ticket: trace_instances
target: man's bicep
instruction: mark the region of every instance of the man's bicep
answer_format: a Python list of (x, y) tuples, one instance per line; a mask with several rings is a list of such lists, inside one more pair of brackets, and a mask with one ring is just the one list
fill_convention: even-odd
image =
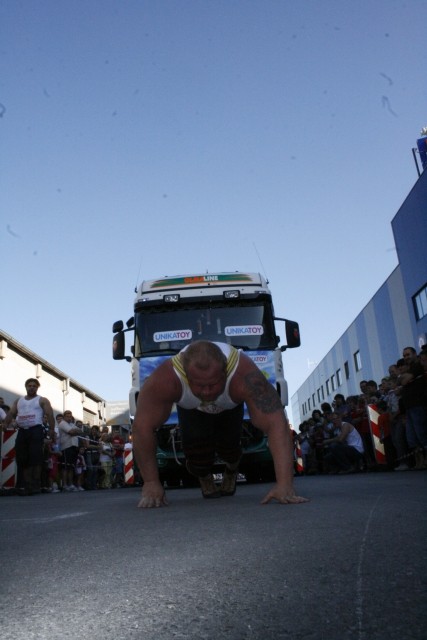
[(253, 412), (268, 415), (283, 409), (278, 393), (259, 370), (249, 372), (245, 375), (243, 380), (244, 386), (244, 399), (250, 412)]

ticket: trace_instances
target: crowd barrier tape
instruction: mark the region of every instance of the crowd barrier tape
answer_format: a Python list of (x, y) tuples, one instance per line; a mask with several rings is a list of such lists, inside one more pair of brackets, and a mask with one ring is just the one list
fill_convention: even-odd
[(15, 443), (17, 432), (13, 429), (9, 429), (1, 432), (1, 458), (0, 481), (0, 487), (4, 489), (11, 489), (15, 488), (16, 480), (16, 462)]
[(379, 414), (377, 410), (377, 406), (373, 404), (369, 404), (367, 407), (368, 411), (368, 415), (371, 432), (374, 446), (374, 451), (376, 462), (381, 465), (387, 463), (384, 446), (380, 441), (380, 437), (381, 437), (379, 428), (378, 423)]
[(125, 444), (124, 451), (124, 472), (125, 484), (129, 485), (133, 485), (135, 480), (134, 475), (133, 457), (132, 444)]
[(296, 440), (295, 447), (295, 468), (297, 473), (299, 474), (303, 474), (304, 472), (304, 467), (301, 448), (300, 443)]

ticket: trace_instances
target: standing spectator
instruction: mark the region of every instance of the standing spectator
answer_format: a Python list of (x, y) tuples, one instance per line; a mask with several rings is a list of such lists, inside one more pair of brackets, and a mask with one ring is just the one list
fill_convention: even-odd
[(378, 390), (378, 386), (377, 382), (373, 380), (369, 380), (367, 383), (365, 395), (367, 399), (368, 404), (374, 404), (380, 399), (380, 395), (381, 395)]
[(15, 419), (18, 426), (18, 432), (15, 443), (16, 459), (17, 464), (21, 469), (23, 486), (18, 486), (17, 492), (21, 495), (30, 495), (41, 492), (41, 473), (43, 462), (43, 443), (44, 439), (43, 418), (45, 414), (51, 432), (54, 432), (54, 418), (51, 405), (48, 399), (37, 395), (40, 384), (36, 378), (29, 378), (25, 383), (26, 395), (15, 400), (4, 421), (5, 429)]
[(4, 412), (4, 417), (5, 417), (10, 409), (10, 406), (6, 405), (3, 397), (0, 397), (0, 414), (1, 416), (1, 411)]
[(421, 364), (423, 367), (425, 374), (427, 374), (427, 349), (424, 349), (425, 344), (419, 354), (419, 360)]
[(368, 414), (366, 395), (361, 395), (356, 398), (353, 405), (352, 416), (352, 423), (355, 427), (362, 438), (364, 451), (364, 460), (366, 469), (374, 469), (376, 466), (376, 462), (370, 424)]
[(99, 463), (100, 458), (99, 443), (100, 436), (98, 426), (93, 425), (90, 430), (89, 436), (85, 440), (85, 458), (87, 470), (86, 473), (86, 488), (90, 490), (97, 490)]
[(368, 382), (365, 380), (363, 380), (359, 382), (360, 392), (363, 395), (365, 395), (367, 390), (367, 386)]
[(114, 452), (111, 442), (111, 437), (108, 432), (108, 428), (104, 427), (101, 434), (99, 447), (100, 453), (100, 462), (103, 473), (101, 478), (100, 487), (102, 489), (111, 489), (112, 483), (112, 472)]
[(377, 404), (377, 410), (379, 415), (378, 420), (378, 428), (380, 436), (380, 441), (383, 445), (388, 470), (393, 470), (396, 466), (396, 451), (391, 438), (391, 417), (387, 407), (387, 402), (381, 399)]
[(119, 431), (115, 431), (112, 435), (111, 442), (113, 449), (114, 453), (113, 462), (113, 473), (115, 477), (115, 486), (120, 485), (118, 486), (124, 487), (124, 461), (123, 457), (124, 453), (124, 440), (120, 435)]
[(50, 432), (46, 416), (44, 416), (43, 421), (44, 438), (43, 443), (43, 462), (41, 472), (41, 489), (42, 493), (50, 492), (49, 481), (49, 466), (51, 458), (51, 447), (52, 437), (56, 431)]
[(53, 436), (49, 444), (50, 456), (48, 460), (48, 470), (49, 491), (53, 493), (59, 493), (58, 485), (59, 479), (59, 464), (60, 452), (56, 432), (54, 432)]
[(394, 470), (397, 471), (405, 471), (410, 468), (406, 462), (409, 452), (406, 438), (405, 417), (404, 412), (401, 408), (402, 403), (398, 389), (398, 378), (390, 375), (390, 379), (389, 389), (387, 394), (385, 400), (390, 421), (390, 434), (392, 443), (396, 453), (396, 460), (398, 464)]
[(312, 453), (312, 448), (310, 443), (309, 432), (309, 425), (307, 421), (305, 421), (299, 425), (299, 432), (296, 437), (300, 447), (303, 464), (303, 469), (305, 474), (309, 473), (312, 466), (310, 458)]
[(409, 448), (414, 452), (416, 465), (415, 468), (420, 469), (426, 468), (427, 464), (426, 453), (427, 455), (427, 396), (424, 372), (424, 368), (419, 360), (416, 352), (413, 347), (407, 347), (403, 349), (403, 358), (408, 371), (400, 376), (401, 388), (401, 397), (405, 412), (406, 418), (406, 434)]
[(79, 448), (76, 461), (74, 470), (75, 474), (76, 482), (75, 480), (75, 485), (78, 491), (83, 491), (85, 490), (83, 486), (85, 478), (86, 466), (84, 454), (85, 450), (84, 446)]
[(83, 435), (83, 432), (75, 426), (72, 411), (68, 410), (63, 413), (63, 419), (58, 425), (60, 433), (60, 447), (62, 454), (62, 474), (63, 490), (68, 491), (76, 491), (77, 489), (73, 483), (74, 475), (74, 470), (77, 459), (79, 442), (78, 435)]
[(345, 399), (344, 394), (336, 394), (334, 398), (333, 404), (335, 413), (339, 414), (344, 422), (351, 422), (351, 408)]

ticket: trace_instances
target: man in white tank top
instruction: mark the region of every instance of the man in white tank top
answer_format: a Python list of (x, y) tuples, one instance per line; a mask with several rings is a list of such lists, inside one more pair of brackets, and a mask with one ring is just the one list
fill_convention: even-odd
[(324, 457), (324, 461), (328, 463), (342, 474), (354, 473), (360, 469), (360, 464), (363, 458), (364, 448), (362, 439), (360, 435), (353, 425), (347, 422), (344, 422), (339, 414), (334, 412), (331, 416), (331, 420), (338, 433), (335, 437), (324, 440), (324, 444), (328, 447), (327, 452)]
[[(243, 402), (247, 407), (253, 424), (267, 434), (276, 474), (276, 483), (263, 500), (263, 504), (275, 500), (283, 504), (306, 502), (305, 498), (296, 496), (293, 486), (293, 469), (292, 444), (289, 426), (277, 392), (250, 358), (226, 344), (200, 341), (191, 344), (177, 355), (161, 364), (144, 383), (140, 391), (133, 429), (133, 448), (136, 460), (144, 481), (141, 499), (138, 506), (143, 508), (160, 507), (168, 504), (160, 481), (156, 459), (156, 430), (164, 424), (170, 415), (173, 404), (177, 404), (188, 468), (193, 474), (199, 476), (203, 497), (217, 497), (234, 493), (240, 450), (240, 431), (243, 415)], [(211, 470), (215, 453), (220, 453), (226, 464), (223, 483), (219, 491), (214, 482)]]
[(51, 405), (48, 399), (37, 395), (40, 384), (36, 378), (30, 378), (25, 383), (26, 395), (15, 400), (3, 423), (6, 428), (14, 419), (18, 426), (18, 432), (15, 443), (16, 459), (18, 470), (18, 482), (17, 491), (22, 495), (30, 495), (40, 492), (41, 473), (43, 461), (43, 447), (44, 437), (43, 420), (45, 415), (52, 435), (54, 431), (55, 422)]

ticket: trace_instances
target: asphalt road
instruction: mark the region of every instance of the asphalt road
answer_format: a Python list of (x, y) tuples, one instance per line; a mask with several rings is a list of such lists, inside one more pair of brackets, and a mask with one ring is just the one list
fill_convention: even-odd
[(427, 491), (427, 472), (377, 473), (355, 475), (296, 478), (297, 492), (312, 499), (304, 505), (259, 504), (269, 485), (240, 485), (235, 497), (203, 501), (197, 488), (168, 491), (170, 507), (143, 511), (135, 508), (140, 489), (119, 489), (110, 491), (0, 498), (1, 613), (0, 632), (2, 640), (64, 639), (117, 640), (378, 640), (424, 640), (427, 636)]

